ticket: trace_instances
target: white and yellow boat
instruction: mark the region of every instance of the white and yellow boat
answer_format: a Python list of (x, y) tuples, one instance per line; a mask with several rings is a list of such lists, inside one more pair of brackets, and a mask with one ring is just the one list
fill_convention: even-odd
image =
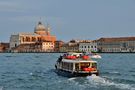
[(57, 73), (62, 75), (71, 77), (74, 76), (84, 76), (93, 75), (91, 74), (99, 75), (99, 72), (97, 68), (97, 61), (94, 61), (89, 58), (89, 56), (78, 53), (79, 54), (75, 53), (77, 54), (72, 53), (74, 54), (64, 54), (64, 55), (59, 57), (55, 65), (56, 71)]

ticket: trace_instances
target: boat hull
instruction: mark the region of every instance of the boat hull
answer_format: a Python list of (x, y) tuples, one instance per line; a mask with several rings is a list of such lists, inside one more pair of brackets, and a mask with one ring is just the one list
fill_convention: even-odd
[(99, 74), (99, 72), (93, 72), (95, 73), (89, 72), (85, 73), (71, 72), (60, 69), (56, 69), (55, 71), (58, 75), (68, 77), (79, 77), (92, 76), (90, 75), (95, 74), (97, 77)]

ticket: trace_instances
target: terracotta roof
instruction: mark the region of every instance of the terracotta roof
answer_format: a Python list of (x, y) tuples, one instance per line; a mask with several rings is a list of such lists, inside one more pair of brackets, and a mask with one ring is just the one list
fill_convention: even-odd
[(101, 38), (97, 41), (106, 42), (114, 42), (127, 41), (135, 41), (135, 37), (113, 37), (115, 38), (111, 37), (113, 38)]

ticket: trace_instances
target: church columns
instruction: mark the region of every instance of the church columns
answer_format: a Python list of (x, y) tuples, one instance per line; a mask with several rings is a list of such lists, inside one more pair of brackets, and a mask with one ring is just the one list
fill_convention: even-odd
[(33, 36), (31, 40), (33, 41), (31, 42), (33, 42), (37, 41), (36, 40), (35, 36), (34, 38)]
[(29, 37), (27, 36), (25, 40), (27, 42), (36, 42), (37, 41), (36, 37)]

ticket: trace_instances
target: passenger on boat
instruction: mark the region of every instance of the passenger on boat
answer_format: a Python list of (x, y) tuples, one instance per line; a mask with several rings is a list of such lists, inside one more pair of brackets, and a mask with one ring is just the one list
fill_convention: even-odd
[(63, 57), (66, 57), (67, 55), (68, 54), (64, 54)]
[(63, 58), (64, 57), (60, 55), (60, 56), (57, 61), (57, 62), (61, 62)]

